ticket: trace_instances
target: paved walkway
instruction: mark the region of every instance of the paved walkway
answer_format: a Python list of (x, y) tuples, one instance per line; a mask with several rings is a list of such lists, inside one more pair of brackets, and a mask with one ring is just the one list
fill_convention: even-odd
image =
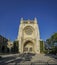
[(0, 56), (5, 57), (16, 56), (14, 55), (18, 56), (20, 54), (9, 54), (5, 55), (0, 55)]
[(50, 55), (41, 54), (37, 54), (32, 58), (31, 62), (44, 62), (53, 63), (57, 63), (57, 59), (54, 58), (54, 57)]
[[(20, 54), (22, 55), (16, 54), (11, 54), (9, 55), (2, 55), (2, 58), (0, 60), (0, 65), (4, 65), (2, 64), (7, 65), (33, 65), (34, 64), (35, 65), (45, 65), (49, 64), (47, 65), (52, 64), (57, 65), (57, 59), (53, 58), (56, 56), (42, 54), (38, 54), (31, 56), (30, 54), (29, 56), (25, 54), (24, 55)], [(32, 64), (30, 63), (34, 63)], [(25, 59), (25, 60), (24, 61), (24, 59)], [(31, 60), (28, 60), (29, 59)], [(40, 63), (42, 64), (39, 64)], [(43, 63), (44, 63), (45, 64), (43, 64)]]

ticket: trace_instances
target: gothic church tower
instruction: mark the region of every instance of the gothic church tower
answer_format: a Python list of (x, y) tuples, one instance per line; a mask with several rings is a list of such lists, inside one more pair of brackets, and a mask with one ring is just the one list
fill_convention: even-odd
[(39, 28), (37, 23), (37, 19), (36, 18), (33, 20), (23, 20), (23, 18), (21, 18), (19, 29), (17, 40), (19, 41), (19, 52), (22, 53), (40, 53), (40, 39)]

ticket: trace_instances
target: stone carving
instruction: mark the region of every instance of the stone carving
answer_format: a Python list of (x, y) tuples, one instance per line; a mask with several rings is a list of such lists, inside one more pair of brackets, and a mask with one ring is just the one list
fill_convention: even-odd
[[(21, 18), (20, 25), (19, 26), (19, 30), (17, 39), (19, 42), (19, 52), (22, 53), (40, 53), (40, 39), (39, 28), (37, 23), (37, 19), (36, 18), (33, 20), (23, 20), (23, 18)], [(29, 23), (28, 24), (28, 22), (29, 22)]]

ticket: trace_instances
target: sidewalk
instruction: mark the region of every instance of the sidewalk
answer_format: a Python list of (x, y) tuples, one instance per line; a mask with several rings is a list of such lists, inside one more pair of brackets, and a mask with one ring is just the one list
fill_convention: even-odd
[(43, 62), (52, 63), (56, 63), (57, 65), (57, 59), (56, 59), (53, 57), (47, 55), (41, 54), (37, 54), (32, 58), (31, 62)]
[(14, 56), (18, 56), (20, 54), (8, 54), (6, 55), (0, 55), (2, 57), (7, 57)]

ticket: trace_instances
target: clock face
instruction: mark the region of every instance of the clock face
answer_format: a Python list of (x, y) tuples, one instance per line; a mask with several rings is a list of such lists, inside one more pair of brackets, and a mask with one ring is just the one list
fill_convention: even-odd
[(26, 28), (24, 29), (26, 34), (29, 35), (31, 35), (33, 31), (32, 27), (30, 26), (26, 26), (28, 27), (24, 27)]

